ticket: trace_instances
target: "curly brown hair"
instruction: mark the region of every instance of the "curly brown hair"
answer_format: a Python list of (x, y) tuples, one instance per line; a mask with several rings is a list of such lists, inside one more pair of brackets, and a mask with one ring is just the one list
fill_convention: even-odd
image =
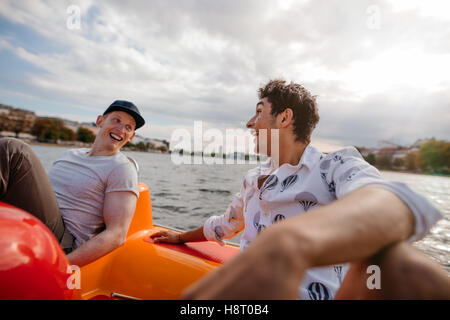
[(310, 92), (300, 85), (292, 82), (287, 85), (285, 80), (271, 80), (264, 86), (258, 89), (259, 99), (267, 98), (272, 105), (271, 115), (276, 116), (288, 108), (289, 108), (293, 111), (294, 121), (294, 132), (296, 136), (296, 141), (300, 141), (307, 144), (310, 143), (312, 133), (318, 122), (320, 117), (319, 116), (316, 100), (316, 96), (312, 96)]

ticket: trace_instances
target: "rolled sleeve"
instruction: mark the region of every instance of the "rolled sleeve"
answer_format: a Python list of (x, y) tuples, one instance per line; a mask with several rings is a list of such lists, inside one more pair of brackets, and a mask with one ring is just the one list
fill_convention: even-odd
[(375, 186), (383, 188), (392, 192), (398, 196), (411, 210), (415, 218), (415, 230), (413, 235), (407, 240), (410, 242), (418, 241), (426, 236), (437, 221), (443, 217), (439, 210), (435, 207), (425, 198), (411, 190), (405, 183), (382, 181), (380, 182), (374, 182), (366, 184), (366, 186)]
[(139, 198), (138, 185), (138, 181), (137, 174), (136, 170), (131, 163), (125, 163), (115, 168), (109, 175), (107, 181), (107, 185), (105, 193), (111, 192), (122, 191), (129, 191), (133, 193)]
[(437, 221), (442, 218), (441, 212), (424, 197), (416, 193), (404, 183), (389, 181), (384, 180), (378, 170), (366, 162), (355, 148), (347, 148), (342, 151), (330, 156), (331, 164), (328, 178), (327, 179), (335, 188), (336, 198), (341, 198), (345, 195), (357, 189), (368, 186), (376, 186), (390, 191), (396, 195), (409, 207), (413, 214), (415, 219), (415, 228), (414, 233), (407, 241), (412, 242), (422, 239), (430, 230)]
[(232, 238), (238, 234), (243, 229), (245, 224), (244, 220), (243, 209), (243, 202), (242, 191), (237, 194), (232, 202), (228, 207), (226, 211), (223, 215), (219, 216), (212, 216), (206, 220), (203, 226), (203, 232), (206, 239), (211, 241), (215, 241), (222, 245), (224, 244), (222, 240)]

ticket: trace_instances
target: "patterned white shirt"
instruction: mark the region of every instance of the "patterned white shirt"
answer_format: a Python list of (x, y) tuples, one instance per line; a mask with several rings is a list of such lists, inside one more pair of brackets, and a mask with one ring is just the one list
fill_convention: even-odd
[[(411, 209), (415, 218), (415, 232), (407, 241), (411, 242), (423, 238), (429, 230), (443, 215), (423, 197), (414, 192), (405, 184), (398, 182), (392, 182), (383, 180), (378, 170), (366, 162), (354, 147), (347, 147), (343, 149), (326, 155), (311, 146), (307, 146), (297, 166), (285, 164), (273, 171), (271, 164), (271, 159), (257, 167), (248, 171), (243, 180), (242, 188), (223, 215), (210, 217), (204, 224), (204, 234), (207, 239), (221, 243), (223, 239), (228, 239), (235, 236), (244, 229), (240, 244), (240, 251), (244, 250), (256, 237), (262, 230), (276, 222), (328, 204), (361, 187), (370, 185), (377, 186), (387, 189), (399, 196)], [(332, 299), (338, 290), (348, 268), (349, 264), (344, 264), (307, 269), (298, 292), (300, 299)], [(258, 186), (258, 177), (268, 176), (259, 190)]]

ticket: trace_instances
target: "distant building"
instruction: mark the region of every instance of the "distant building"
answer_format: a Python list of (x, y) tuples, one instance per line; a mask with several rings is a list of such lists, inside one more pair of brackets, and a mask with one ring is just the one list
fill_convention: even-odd
[(80, 127), (91, 131), (94, 135), (97, 135), (99, 130), (100, 129), (96, 126), (89, 123), (90, 124), (86, 123), (84, 123), (80, 125)]
[(430, 141), (432, 139), (417, 139), (410, 147), (410, 152), (417, 152), (419, 151), (421, 146), (426, 143)]
[(407, 154), (410, 152), (410, 148), (404, 147), (398, 147), (394, 152), (392, 156), (393, 161), (394, 160), (398, 158), (401, 159), (406, 159)]
[(13, 132), (17, 134), (21, 132), (26, 133), (31, 133), (31, 129), (32, 129), (37, 118), (34, 112), (18, 109), (6, 105), (0, 104), (0, 131)]
[(77, 132), (77, 131), (80, 126), (80, 124), (78, 122), (64, 119), (63, 122), (64, 122), (64, 126), (70, 129), (75, 132)]
[(15, 132), (7, 131), (0, 131), (0, 137), (16, 137), (16, 133)]
[(80, 123), (75, 121), (69, 120), (64, 119), (64, 125), (68, 128), (75, 132), (77, 132), (79, 128), (83, 128), (89, 130), (95, 135), (97, 135), (99, 129), (98, 128), (95, 123), (89, 123), (85, 122), (80, 124)]
[(140, 142), (145, 143), (145, 144), (149, 142), (150, 139), (143, 137), (139, 135), (135, 135), (135, 136), (131, 141), (132, 144), (136, 144)]
[(34, 135), (26, 133), (19, 133), (17, 136), (17, 138), (28, 141), (33, 141), (37, 139), (38, 138)]
[(397, 149), (397, 147), (384, 147), (380, 149), (377, 149), (375, 152), (375, 154), (377, 157), (386, 156), (390, 158), (393, 156)]
[(156, 151), (165, 152), (163, 153), (168, 152), (169, 148), (169, 142), (167, 140), (153, 139), (148, 138), (140, 136), (141, 135), (135, 135), (135, 136), (131, 141), (132, 144), (144, 143), (149, 145), (149, 149)]

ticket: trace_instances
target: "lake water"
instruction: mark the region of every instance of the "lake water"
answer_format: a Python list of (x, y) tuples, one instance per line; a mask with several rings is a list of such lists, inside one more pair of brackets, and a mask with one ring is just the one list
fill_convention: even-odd
[[(247, 170), (256, 166), (247, 164), (217, 165), (175, 165), (171, 160), (171, 156), (166, 154), (130, 152), (123, 152), (128, 156), (132, 156), (140, 165), (139, 180), (149, 186), (152, 200), (153, 217), (155, 224), (186, 230), (202, 225), (206, 218), (212, 215), (219, 215), (223, 213), (233, 198), (234, 194), (240, 190), (242, 179)], [(437, 261), (450, 273), (450, 177), (442, 177), (393, 172), (382, 172), (383, 177), (389, 180), (401, 181), (407, 184), (415, 191), (429, 198), (444, 213), (444, 218), (435, 225), (428, 236), (414, 245)], [(41, 146), (31, 146), (43, 163), (44, 168), (48, 171), (53, 163), (66, 149), (61, 147)], [(238, 243), (239, 237), (235, 237), (231, 242)]]

